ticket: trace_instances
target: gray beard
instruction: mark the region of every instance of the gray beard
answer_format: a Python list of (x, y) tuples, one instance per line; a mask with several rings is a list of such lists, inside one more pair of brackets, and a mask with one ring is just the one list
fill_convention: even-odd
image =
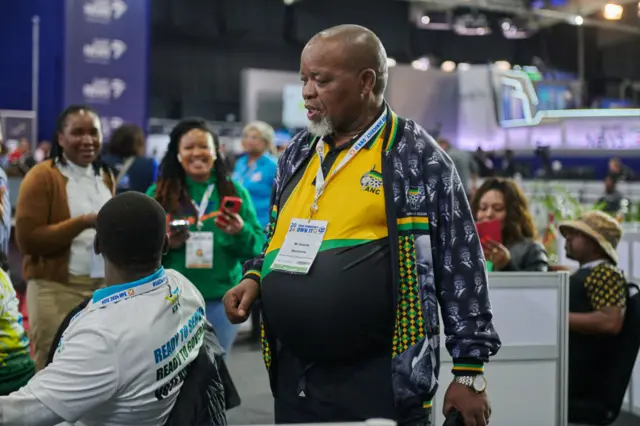
[(324, 137), (330, 135), (334, 132), (333, 125), (328, 117), (324, 117), (318, 122), (308, 121), (307, 128), (312, 135), (320, 137)]

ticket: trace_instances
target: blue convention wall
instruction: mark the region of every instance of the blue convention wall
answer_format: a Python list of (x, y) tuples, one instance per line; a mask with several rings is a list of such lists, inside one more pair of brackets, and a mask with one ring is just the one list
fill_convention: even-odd
[(150, 0), (28, 0), (28, 1), (0, 1), (0, 64), (0, 109), (32, 110), (32, 18), (37, 15), (40, 19), (40, 31), (38, 125), (38, 139), (50, 139), (53, 135), (57, 115), (69, 103), (87, 104), (103, 115), (103, 127), (107, 137), (110, 129), (124, 122), (131, 122), (146, 127), (150, 5)]
[(40, 113), (38, 139), (49, 139), (52, 134), (56, 117), (62, 107), (63, 55), (64, 13), (63, 0), (0, 1), (0, 41), (0, 61), (3, 65), (0, 69), (0, 109), (32, 110), (32, 17), (36, 15), (40, 16), (40, 42), (39, 109)]

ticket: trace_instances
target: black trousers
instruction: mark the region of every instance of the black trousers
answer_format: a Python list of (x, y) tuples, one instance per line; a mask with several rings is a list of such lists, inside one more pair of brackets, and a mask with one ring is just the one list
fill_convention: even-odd
[(278, 361), (276, 382), (275, 417), (275, 424), (341, 422), (359, 422), (374, 418), (385, 418), (398, 421), (403, 426), (428, 426), (428, 411), (420, 409), (420, 414), (424, 413), (424, 417), (402, 422), (395, 406), (391, 380), (391, 354), (386, 354), (346, 364), (320, 364), (305, 362), (282, 346), (278, 352)]

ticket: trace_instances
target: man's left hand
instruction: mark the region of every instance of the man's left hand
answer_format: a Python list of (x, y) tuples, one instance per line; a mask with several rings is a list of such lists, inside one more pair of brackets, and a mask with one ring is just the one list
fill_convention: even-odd
[(491, 415), (491, 407), (486, 392), (477, 393), (468, 387), (460, 383), (452, 382), (447, 390), (444, 398), (443, 411), (445, 418), (454, 407), (461, 413), (465, 426), (487, 426)]

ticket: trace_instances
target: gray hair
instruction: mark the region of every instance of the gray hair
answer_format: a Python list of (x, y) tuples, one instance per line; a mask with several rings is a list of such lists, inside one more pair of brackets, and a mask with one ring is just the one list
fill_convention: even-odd
[(261, 139), (265, 141), (267, 145), (267, 151), (272, 153), (275, 152), (275, 132), (272, 126), (267, 123), (263, 121), (256, 120), (247, 124), (243, 129), (242, 134), (243, 138), (249, 131), (255, 131), (259, 134)]

